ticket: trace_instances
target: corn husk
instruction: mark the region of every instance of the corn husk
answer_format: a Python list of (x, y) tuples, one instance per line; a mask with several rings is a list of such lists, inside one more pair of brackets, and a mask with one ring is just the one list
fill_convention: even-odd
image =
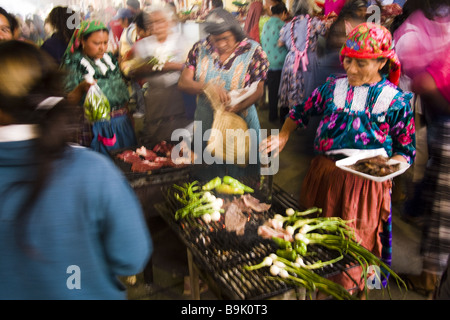
[(225, 106), (221, 102), (218, 94), (216, 90), (214, 90), (214, 86), (207, 86), (204, 91), (209, 100), (214, 111), (214, 117), (211, 136), (207, 144), (207, 149), (214, 157), (223, 159), (227, 163), (231, 162), (239, 166), (243, 167), (247, 166), (249, 159), (249, 153), (251, 140), (248, 131), (248, 125), (242, 117), (232, 112), (225, 111)]

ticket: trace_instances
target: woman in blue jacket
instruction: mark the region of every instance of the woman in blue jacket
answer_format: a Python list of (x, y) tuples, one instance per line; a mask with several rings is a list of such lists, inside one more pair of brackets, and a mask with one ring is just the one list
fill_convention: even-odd
[(141, 207), (133, 191), (120, 172), (108, 158), (87, 148), (68, 145), (73, 114), (78, 108), (70, 106), (61, 96), (63, 81), (57, 67), (51, 57), (33, 45), (23, 42), (10, 41), (0, 43), (0, 169), (0, 299), (126, 299), (126, 290), (117, 277), (136, 274), (143, 270), (153, 251), (152, 241), (144, 219)]

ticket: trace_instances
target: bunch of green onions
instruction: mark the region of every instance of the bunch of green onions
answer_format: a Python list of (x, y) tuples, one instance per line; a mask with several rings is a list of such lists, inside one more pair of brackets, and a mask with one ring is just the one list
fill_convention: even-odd
[(357, 298), (350, 294), (345, 288), (338, 284), (315, 273), (310, 269), (320, 268), (323, 264), (311, 265), (305, 268), (305, 265), (285, 259), (275, 254), (270, 254), (259, 264), (251, 266), (245, 266), (244, 268), (250, 271), (265, 267), (270, 267), (270, 274), (277, 279), (281, 279), (287, 283), (290, 283), (295, 285), (304, 287), (310, 294), (316, 290), (316, 289), (329, 295), (339, 300), (354, 300)]
[[(391, 275), (395, 280), (400, 289), (402, 287), (407, 291), (407, 286), (403, 280), (385, 263), (383, 261), (368, 250), (353, 240), (340, 235), (328, 234), (311, 233), (304, 235), (304, 241), (308, 244), (317, 244), (333, 250), (336, 250), (342, 253), (345, 252), (354, 258), (360, 265), (362, 269), (362, 274), (365, 285), (367, 282), (367, 270), (372, 265), (376, 265), (380, 267), (381, 276), (386, 277), (386, 273), (382, 271), (384, 270)], [(367, 297), (367, 287), (364, 285), (364, 290)], [(390, 297), (390, 289), (387, 283), (387, 289)], [(376, 280), (381, 282), (381, 278)]]
[(175, 184), (173, 187), (176, 190), (173, 193), (174, 198), (183, 206), (175, 211), (175, 219), (177, 220), (189, 218), (202, 218), (207, 223), (220, 220), (221, 214), (225, 211), (222, 209), (223, 199), (215, 197), (210, 191), (202, 191), (201, 187), (198, 184), (198, 180), (191, 183), (185, 183), (181, 186)]
[[(396, 281), (398, 286), (402, 285), (407, 290), (406, 283), (387, 265), (379, 258), (359, 244), (356, 240), (354, 229), (350, 226), (350, 222), (337, 217), (308, 217), (315, 213), (319, 214), (323, 211), (319, 208), (314, 207), (301, 212), (290, 208), (286, 210), (286, 216), (276, 214), (270, 221), (275, 228), (284, 228), (292, 236), (293, 241), (286, 240), (276, 237), (272, 238), (278, 248), (272, 258), (254, 266), (246, 266), (245, 269), (252, 270), (268, 266), (268, 262), (281, 261), (288, 267), (283, 269), (279, 274), (283, 280), (305, 286), (308, 290), (315, 288), (331, 295), (338, 299), (350, 297), (342, 294), (342, 289), (329, 284), (330, 280), (324, 279), (310, 270), (320, 268), (342, 259), (344, 254), (349, 254), (358, 262), (362, 269), (362, 275), (365, 285), (367, 280), (367, 269), (372, 265), (381, 266), (380, 270), (386, 270)], [(328, 261), (319, 261), (311, 265), (305, 265), (302, 258), (309, 254), (308, 245), (319, 245), (338, 252), (340, 256)], [(317, 281), (314, 287), (309, 281)], [(385, 273), (381, 272), (382, 276), (386, 277)], [(366, 293), (367, 287), (363, 286)], [(389, 286), (387, 288), (390, 296)], [(316, 274), (313, 276), (309, 273)]]

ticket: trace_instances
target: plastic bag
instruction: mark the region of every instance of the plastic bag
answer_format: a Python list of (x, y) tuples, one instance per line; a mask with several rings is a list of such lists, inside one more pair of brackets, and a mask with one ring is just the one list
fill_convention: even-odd
[(110, 120), (110, 110), (111, 112), (110, 104), (107, 98), (99, 86), (95, 82), (90, 88), (87, 93), (84, 103), (84, 110), (86, 119), (91, 122), (94, 122), (102, 120)]

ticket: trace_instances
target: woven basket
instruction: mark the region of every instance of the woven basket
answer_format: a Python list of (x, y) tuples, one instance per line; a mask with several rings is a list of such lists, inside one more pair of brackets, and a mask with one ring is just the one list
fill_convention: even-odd
[(207, 144), (208, 151), (215, 157), (223, 159), (226, 162), (233, 161), (234, 164), (243, 167), (247, 166), (249, 159), (249, 153), (251, 140), (248, 131), (248, 126), (244, 119), (235, 113), (225, 111), (225, 107), (220, 101), (217, 90), (214, 90), (214, 86), (207, 86), (204, 91), (211, 103), (212, 107), (214, 110), (214, 120), (212, 126), (211, 136)]

